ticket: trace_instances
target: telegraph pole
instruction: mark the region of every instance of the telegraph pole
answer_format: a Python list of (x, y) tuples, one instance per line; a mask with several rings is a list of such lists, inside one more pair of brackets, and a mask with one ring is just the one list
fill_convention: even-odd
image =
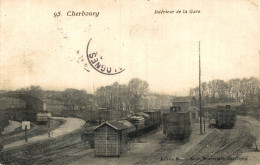
[(199, 42), (199, 98), (200, 112), (200, 134), (202, 134), (202, 118), (201, 115), (202, 117), (201, 103), (201, 68), (200, 53), (200, 40)]

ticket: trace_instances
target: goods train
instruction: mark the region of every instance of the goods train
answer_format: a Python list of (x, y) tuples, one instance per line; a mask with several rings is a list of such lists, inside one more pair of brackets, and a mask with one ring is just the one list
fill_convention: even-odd
[(235, 125), (236, 121), (236, 111), (231, 109), (230, 105), (226, 105), (225, 107), (221, 106), (218, 106), (217, 109), (216, 113), (210, 118), (210, 126), (215, 126), (219, 128), (231, 128)]
[(182, 110), (181, 107), (171, 107), (168, 113), (164, 113), (162, 116), (163, 128), (163, 133), (167, 134), (167, 137), (171, 138), (169, 139), (180, 140), (188, 139), (191, 133), (191, 121), (190, 112), (188, 111)]
[(160, 125), (161, 123), (161, 111), (157, 110), (152, 110), (154, 111), (150, 111), (140, 112), (130, 116), (125, 120), (127, 121), (122, 120), (117, 122), (120, 122), (126, 126), (127, 126), (127, 130), (128, 136), (136, 135), (143, 132), (144, 131), (149, 131), (150, 129)]
[[(148, 131), (153, 128), (160, 125), (161, 123), (161, 111), (159, 110), (151, 110), (153, 111), (149, 111), (136, 113), (127, 117), (127, 118), (119, 120), (115, 120), (120, 123), (121, 123), (127, 127), (126, 130), (128, 137), (130, 138), (143, 133), (143, 132)], [(95, 127), (88, 127), (81, 135), (81, 139), (84, 141), (88, 142), (91, 147), (94, 147), (94, 137), (93, 128)]]

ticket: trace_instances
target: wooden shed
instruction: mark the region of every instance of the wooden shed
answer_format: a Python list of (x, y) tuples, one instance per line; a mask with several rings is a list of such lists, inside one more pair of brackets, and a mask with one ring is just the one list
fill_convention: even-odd
[(103, 123), (95, 128), (94, 130), (95, 134), (95, 140), (94, 138), (95, 146), (95, 156), (113, 157), (117, 156), (118, 157), (127, 150), (127, 133), (126, 129), (127, 127), (123, 124), (119, 122), (115, 121), (108, 121), (104, 123)]
[(196, 121), (196, 122), (199, 121), (199, 117), (200, 109), (199, 109), (196, 107), (190, 107), (189, 106), (188, 111), (190, 111), (191, 116), (191, 120)]

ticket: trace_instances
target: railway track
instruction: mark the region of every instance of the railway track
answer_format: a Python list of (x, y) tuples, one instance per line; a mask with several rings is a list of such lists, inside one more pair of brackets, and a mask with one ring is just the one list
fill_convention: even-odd
[(243, 147), (246, 142), (252, 138), (252, 136), (250, 135), (245, 135), (236, 139), (235, 140), (232, 144), (228, 144), (219, 150), (214, 153), (214, 156), (210, 157), (205, 160), (203, 164), (208, 164), (210, 162), (212, 164), (226, 164), (226, 161), (232, 160), (230, 158), (235, 155), (237, 151)]
[(193, 149), (193, 150), (186, 154), (185, 161), (181, 163), (184, 165), (211, 164), (225, 164), (232, 159), (229, 159), (236, 154), (249, 140), (253, 138), (248, 129), (248, 128), (242, 126), (236, 129), (240, 130), (236, 133), (234, 132), (237, 130), (221, 130), (221, 132), (215, 136), (213, 134), (211, 140), (203, 140), (199, 146), (194, 148), (199, 148), (198, 152)]
[(152, 164), (156, 164), (161, 161), (169, 158), (168, 157), (168, 156), (172, 150), (175, 146), (176, 145), (172, 143), (168, 144), (164, 143), (163, 145), (162, 143), (162, 146), (150, 155), (148, 157), (144, 158), (137, 162), (132, 165), (137, 165)]
[(86, 146), (84, 142), (80, 140), (80, 133), (78, 130), (78, 132), (67, 135), (60, 138), (45, 141), (40, 143), (36, 143), (26, 146), (24, 146), (6, 151), (2, 151), (0, 154), (1, 162), (5, 164), (60, 164), (64, 164), (74, 160), (78, 158), (78, 156), (72, 156), (70, 155), (75, 155), (77, 153), (85, 150), (90, 148)]
[[(175, 143), (172, 141), (165, 141), (161, 146), (160, 148), (159, 148), (154, 152), (150, 155), (146, 157), (135, 163), (133, 164), (135, 165), (152, 164), (157, 164), (162, 161), (169, 160), (170, 160), (169, 155), (173, 149), (174, 148), (176, 147)], [(203, 149), (209, 143), (214, 139), (220, 134), (220, 131), (216, 129), (216, 130), (205, 138), (203, 144), (202, 142), (190, 151), (187, 156), (189, 158), (193, 157), (195, 155)]]
[(202, 141), (195, 147), (187, 153), (185, 159), (188, 160), (189, 160), (197, 154), (206, 147), (208, 147), (206, 146), (210, 143), (216, 138), (220, 135), (220, 131), (216, 129), (214, 132), (207, 136), (206, 136), (204, 140)]

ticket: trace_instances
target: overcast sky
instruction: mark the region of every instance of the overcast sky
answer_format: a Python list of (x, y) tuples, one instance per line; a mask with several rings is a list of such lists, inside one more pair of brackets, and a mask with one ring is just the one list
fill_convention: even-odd
[[(228, 80), (234, 78), (241, 78), (259, 75), (259, 15), (255, 1), (238, 0), (228, 1), (220, 0), (206, 1), (202, 0), (190, 1), (149, 1), (141, 0), (127, 1), (111, 0), (106, 2), (90, 1), (75, 1), (71, 2), (57, 1), (29, 1), (20, 2), (20, 0), (10, 2), (6, 0), (0, 2), (1, 15), (0, 20), (1, 28), (0, 55), (1, 59), (0, 68), (1, 89), (15, 89), (39, 84), (43, 89), (52, 89), (61, 90), (69, 88), (85, 89), (90, 92), (102, 85), (109, 85), (116, 81), (120, 83), (127, 83), (130, 79), (135, 77), (145, 80), (149, 83), (151, 91), (176, 95), (188, 95), (189, 88), (198, 85), (198, 65), (199, 41), (201, 41), (202, 75), (202, 81), (209, 81), (215, 79)], [(86, 58), (86, 46), (91, 37), (90, 52), (96, 52), (103, 58), (102, 64), (116, 68), (124, 67), (125, 71), (117, 75), (111, 76), (99, 73), (90, 66)], [(168, 10), (200, 10), (200, 14), (154, 14), (155, 10)], [(98, 17), (82, 16), (75, 17), (67, 16), (68, 11), (100, 12)], [(52, 14), (61, 10), (61, 16), (54, 18)], [(77, 58), (84, 55), (84, 61), (78, 63)], [(87, 68), (90, 72), (83, 69), (86, 62)]]

